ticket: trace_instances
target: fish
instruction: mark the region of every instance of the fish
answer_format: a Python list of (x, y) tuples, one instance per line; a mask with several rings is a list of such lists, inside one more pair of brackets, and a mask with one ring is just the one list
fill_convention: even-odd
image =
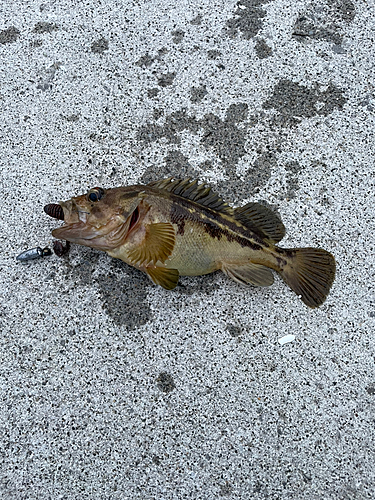
[(277, 245), (285, 235), (285, 227), (279, 217), (267, 207), (259, 203), (251, 202), (234, 209), (209, 187), (194, 180), (169, 178), (142, 184), (106, 189), (94, 187), (85, 194), (54, 204), (46, 205), (45, 211), (48, 215), (64, 221), (62, 226), (52, 231), (53, 237), (107, 252), (111, 257), (119, 259), (148, 275), (152, 282), (170, 291), (176, 287), (180, 276), (195, 276), (208, 274), (220, 270), (237, 283), (263, 287), (272, 285), (274, 281), (273, 271), (277, 272), (289, 287), (311, 308), (319, 307), (326, 299), (335, 278), (335, 258), (330, 252), (319, 248), (283, 248)]

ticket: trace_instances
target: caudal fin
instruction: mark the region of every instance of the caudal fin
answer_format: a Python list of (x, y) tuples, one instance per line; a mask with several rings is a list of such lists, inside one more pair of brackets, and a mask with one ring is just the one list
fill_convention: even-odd
[(326, 251), (321, 249), (307, 248), (286, 250), (285, 255), (287, 263), (280, 271), (280, 275), (289, 286), (302, 300), (308, 307), (315, 308), (321, 305), (327, 297), (335, 277), (335, 271), (336, 267), (333, 255)]

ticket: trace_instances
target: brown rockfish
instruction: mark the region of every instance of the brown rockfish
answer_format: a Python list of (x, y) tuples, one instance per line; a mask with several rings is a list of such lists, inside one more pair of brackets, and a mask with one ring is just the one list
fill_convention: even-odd
[(273, 282), (273, 274), (271, 270), (275, 270), (306, 305), (313, 308), (322, 304), (327, 297), (335, 276), (335, 258), (328, 252), (321, 249), (308, 248), (286, 249), (275, 246), (285, 235), (284, 225), (274, 212), (259, 203), (250, 203), (240, 208), (232, 208), (209, 188), (194, 181), (169, 178), (144, 185), (137, 185), (110, 189), (94, 188), (84, 195), (73, 198), (69, 201), (48, 205), (44, 208), (47, 214), (64, 221), (64, 225), (52, 231), (54, 237), (105, 251), (112, 257), (117, 258), (146, 273), (154, 283), (168, 290), (175, 288), (180, 276), (193, 276), (207, 274), (220, 269), (238, 283), (259, 286), (270, 286)]

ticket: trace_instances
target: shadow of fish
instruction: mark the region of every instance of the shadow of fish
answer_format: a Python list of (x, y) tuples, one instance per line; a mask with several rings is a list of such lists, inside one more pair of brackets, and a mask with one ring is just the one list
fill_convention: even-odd
[(109, 189), (93, 188), (86, 194), (58, 204), (47, 205), (44, 210), (51, 216), (64, 221), (64, 225), (52, 232), (54, 237), (105, 251), (111, 256), (122, 260), (147, 274), (154, 283), (170, 291), (176, 286), (180, 276), (196, 276), (210, 273), (219, 269), (238, 283), (259, 286), (270, 286), (273, 282), (273, 270), (277, 271), (290, 288), (310, 307), (315, 308), (325, 301), (335, 277), (335, 258), (324, 249), (306, 248), (284, 249), (275, 245), (286, 235), (284, 225), (272, 211), (259, 203), (250, 203), (240, 208), (232, 208), (208, 187), (201, 185), (196, 181), (169, 178), (144, 185), (138, 185)]

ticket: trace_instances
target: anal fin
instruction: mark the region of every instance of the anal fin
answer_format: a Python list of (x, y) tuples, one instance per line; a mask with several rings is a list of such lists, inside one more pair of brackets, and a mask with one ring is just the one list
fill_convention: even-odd
[(222, 271), (229, 277), (235, 281), (241, 284), (251, 284), (255, 286), (269, 286), (273, 283), (274, 279), (272, 271), (267, 267), (249, 262), (245, 264), (229, 264), (223, 263), (222, 267)]
[(145, 271), (149, 276), (154, 283), (161, 286), (167, 290), (171, 290), (175, 288), (178, 282), (179, 278), (179, 274), (178, 270), (174, 269), (169, 269), (161, 267), (155, 267), (151, 266), (145, 268)]

